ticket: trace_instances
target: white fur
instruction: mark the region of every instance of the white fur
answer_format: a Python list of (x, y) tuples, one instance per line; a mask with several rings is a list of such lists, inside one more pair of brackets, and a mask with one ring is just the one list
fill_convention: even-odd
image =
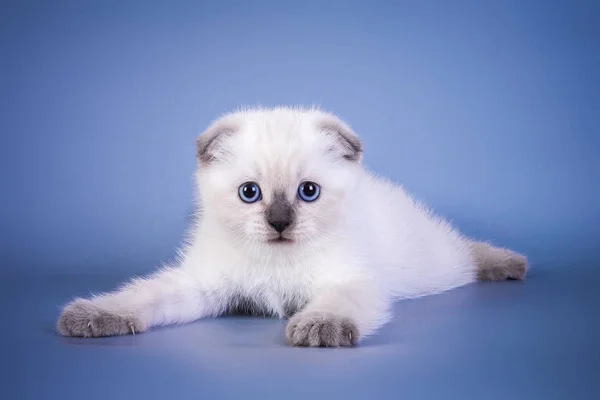
[[(293, 305), (305, 312), (325, 312), (353, 319), (363, 338), (375, 331), (389, 319), (389, 307), (394, 298), (406, 298), (439, 293), (476, 280), (476, 268), (468, 247), (468, 241), (448, 224), (417, 203), (399, 186), (374, 176), (357, 161), (348, 161), (330, 149), (339, 147), (332, 135), (327, 135), (316, 128), (318, 121), (328, 121), (350, 129), (333, 115), (314, 109), (277, 108), (245, 110), (228, 115), (213, 123), (211, 131), (227, 125), (237, 127), (238, 131), (219, 139), (214, 162), (199, 167), (197, 174), (199, 213), (189, 237), (189, 243), (182, 251), (177, 263), (145, 279), (136, 279), (118, 291), (93, 297), (92, 301), (100, 308), (119, 315), (131, 315), (141, 320), (144, 330), (152, 326), (181, 323), (222, 314), (233, 296), (245, 295), (261, 302), (275, 315), (283, 317), (287, 306)], [(264, 207), (270, 202), (273, 192), (283, 188), (289, 200), (297, 203), (298, 223), (290, 233), (293, 244), (274, 244), (267, 241), (274, 234), (264, 218)], [(264, 199), (254, 204), (243, 203), (238, 196), (238, 186), (247, 181), (255, 181), (260, 185)], [(320, 198), (312, 203), (303, 203), (296, 199), (298, 185), (305, 180), (317, 182), (322, 188)]]

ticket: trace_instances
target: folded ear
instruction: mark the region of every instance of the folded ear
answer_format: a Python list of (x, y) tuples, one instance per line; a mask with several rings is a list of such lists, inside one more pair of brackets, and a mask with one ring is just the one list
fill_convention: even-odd
[(208, 129), (199, 136), (196, 141), (196, 150), (197, 158), (201, 164), (210, 164), (222, 159), (226, 152), (223, 147), (223, 141), (238, 131), (237, 125), (229, 121), (223, 120), (219, 120), (211, 125)]
[(319, 130), (327, 135), (331, 135), (333, 140), (334, 146), (331, 150), (338, 152), (344, 159), (355, 162), (362, 162), (363, 147), (361, 142), (357, 135), (352, 130), (349, 126), (334, 116), (329, 116), (319, 122), (318, 126)]

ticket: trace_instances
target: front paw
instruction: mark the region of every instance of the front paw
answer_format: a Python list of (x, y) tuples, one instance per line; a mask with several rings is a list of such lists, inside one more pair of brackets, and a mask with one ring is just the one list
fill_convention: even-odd
[(359, 338), (359, 332), (355, 323), (351, 319), (338, 316), (332, 313), (320, 312), (300, 312), (290, 319), (286, 328), (286, 336), (289, 343), (295, 346), (327, 347), (351, 346), (356, 344)]
[(119, 335), (142, 332), (145, 328), (139, 319), (131, 317), (125, 317), (102, 309), (91, 300), (81, 299), (77, 299), (65, 307), (58, 320), (57, 327), (59, 332), (64, 336), (85, 337), (97, 337)]

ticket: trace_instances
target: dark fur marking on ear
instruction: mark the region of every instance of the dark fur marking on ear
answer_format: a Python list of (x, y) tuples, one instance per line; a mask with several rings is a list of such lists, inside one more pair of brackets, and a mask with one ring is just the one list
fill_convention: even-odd
[(205, 164), (208, 164), (216, 160), (215, 154), (214, 153), (223, 138), (237, 132), (238, 128), (236, 126), (229, 124), (218, 124), (211, 127), (197, 138), (196, 143), (196, 154), (199, 161)]
[(336, 139), (343, 149), (342, 157), (347, 160), (352, 161), (360, 161), (363, 151), (363, 147), (360, 140), (350, 129), (339, 122), (335, 121), (327, 121), (320, 124), (319, 128), (326, 133), (336, 135)]

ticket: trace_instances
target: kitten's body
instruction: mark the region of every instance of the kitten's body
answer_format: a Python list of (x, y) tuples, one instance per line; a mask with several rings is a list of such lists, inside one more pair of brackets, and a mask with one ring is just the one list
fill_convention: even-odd
[[(85, 299), (76, 299), (66, 307), (58, 323), (58, 330), (66, 336), (102, 336), (143, 331), (152, 326), (180, 323), (240, 311), (291, 318), (286, 332), (289, 342), (294, 345), (327, 346), (349, 345), (372, 333), (389, 319), (389, 305), (396, 298), (414, 297), (442, 292), (477, 280), (523, 279), (527, 268), (527, 259), (513, 252), (470, 241), (417, 203), (398, 186), (375, 177), (361, 166), (362, 145), (349, 127), (332, 115), (315, 110), (279, 108), (235, 113), (218, 120), (199, 138), (197, 179), (199, 191), (199, 214), (190, 236), (189, 244), (181, 253), (180, 261), (148, 278), (135, 280), (118, 291)], [(261, 200), (250, 204), (240, 200), (237, 189), (246, 182), (257, 182), (262, 194)], [(315, 202), (302, 202), (297, 187), (306, 181), (316, 182), (323, 190)], [(286, 215), (289, 227), (277, 234), (271, 215)]]

